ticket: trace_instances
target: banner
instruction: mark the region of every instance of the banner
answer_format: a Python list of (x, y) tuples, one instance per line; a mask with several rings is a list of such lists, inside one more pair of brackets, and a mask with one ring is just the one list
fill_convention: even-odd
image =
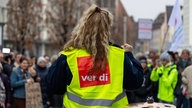
[(174, 6), (170, 17), (169, 20), (168, 24), (169, 26), (174, 28), (174, 35), (172, 41), (171, 46), (169, 50), (172, 51), (176, 51), (179, 47), (179, 46), (183, 44), (184, 40), (184, 36), (183, 27), (182, 18), (180, 8), (180, 4), (179, 0), (176, 0), (176, 2)]
[(143, 40), (148, 40), (152, 39), (152, 19), (139, 19), (138, 22), (138, 39)]
[(39, 83), (27, 84), (26, 82), (25, 86), (26, 94), (26, 108), (43, 108), (42, 97), (40, 84)]

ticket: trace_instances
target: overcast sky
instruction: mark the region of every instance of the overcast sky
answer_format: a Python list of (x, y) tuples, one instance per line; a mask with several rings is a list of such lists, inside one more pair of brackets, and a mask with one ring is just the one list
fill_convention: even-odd
[[(153, 20), (155, 19), (160, 12), (165, 12), (165, 9), (166, 5), (174, 5), (176, 1), (177, 0), (120, 0), (124, 2), (125, 2), (126, 6), (129, 16), (133, 16), (136, 22), (137, 20), (138, 22), (138, 18), (149, 18)], [(183, 5), (183, 0), (180, 0), (181, 5)]]

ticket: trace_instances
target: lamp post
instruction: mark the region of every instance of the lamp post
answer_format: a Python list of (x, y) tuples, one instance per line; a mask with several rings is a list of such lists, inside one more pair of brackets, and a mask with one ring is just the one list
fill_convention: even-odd
[(6, 23), (6, 18), (7, 10), (4, 5), (3, 8), (1, 5), (0, 8), (0, 49), (1, 51), (4, 46), (3, 38), (4, 36), (4, 27)]
[(4, 27), (5, 23), (0, 22), (0, 47), (2, 50), (3, 46), (3, 41), (4, 31)]
[(123, 41), (124, 43), (123, 44), (127, 43), (127, 16), (125, 16), (127, 15), (123, 16)]
[(77, 4), (77, 22), (80, 18), (81, 14), (81, 0), (76, 0)]

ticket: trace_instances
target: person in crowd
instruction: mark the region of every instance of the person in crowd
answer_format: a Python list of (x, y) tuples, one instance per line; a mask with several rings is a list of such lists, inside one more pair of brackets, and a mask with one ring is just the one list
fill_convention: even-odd
[(175, 53), (172, 51), (168, 51), (168, 53), (170, 56), (170, 62), (175, 65), (176, 65), (177, 61), (177, 59)]
[[(179, 97), (181, 89), (180, 90), (180, 86), (178, 82), (178, 80), (174, 90), (175, 101), (174, 104), (177, 105), (177, 101)], [(175, 52), (171, 51), (168, 51), (168, 53), (170, 56), (170, 60), (172, 64), (172, 65), (176, 65), (176, 63), (178, 63)], [(178, 72), (178, 77), (176, 78), (179, 78), (179, 74)]]
[(45, 60), (46, 58), (47, 64), (46, 62), (48, 69), (51, 65), (50, 57), (48, 55), (44, 55)]
[(123, 108), (128, 105), (128, 101), (124, 89), (132, 90), (138, 88), (142, 85), (143, 79), (143, 69), (140, 63), (136, 60), (132, 54), (133, 49), (131, 45), (125, 44), (120, 47), (111, 43), (111, 39), (110, 30), (112, 23), (112, 14), (109, 12), (93, 4), (83, 15), (78, 24), (73, 31), (71, 39), (64, 45), (64, 48), (59, 57), (54, 64), (50, 67), (49, 72), (47, 76), (47, 83), (48, 91), (49, 95), (64, 95), (63, 100), (63, 104), (65, 108), (108, 108), (106, 107), (115, 108)]
[(48, 72), (47, 61), (43, 56), (42, 56), (38, 58), (36, 67), (35, 68), (36, 73), (37, 71), (37, 75), (40, 79), (40, 83), (42, 95), (43, 103), (44, 108), (48, 108), (48, 99), (46, 91), (47, 87), (46, 88), (46, 83), (45, 78)]
[[(154, 102), (159, 102), (158, 97), (157, 98), (158, 92), (159, 82), (158, 81), (154, 81), (150, 80), (152, 81), (153, 88), (152, 86), (152, 91)], [(160, 67), (161, 65), (161, 63), (159, 62), (161, 62), (159, 58), (157, 60), (156, 58), (154, 65), (155, 63), (156, 67)], [(151, 70), (153, 70), (153, 68), (155, 67), (151, 66)]]
[(183, 89), (182, 94), (187, 97), (189, 97), (189, 101), (190, 103), (188, 107), (185, 108), (192, 108), (192, 74), (191, 69), (192, 71), (192, 65), (191, 65), (187, 67), (186, 67), (182, 73), (182, 82), (184, 83), (185, 89)]
[(5, 97), (6, 95), (5, 103), (5, 107), (7, 108), (11, 108), (12, 100), (12, 93), (10, 83), (10, 81), (7, 75), (3, 73), (3, 67), (1, 63), (0, 64), (0, 77), (2, 81), (5, 88), (5, 93), (6, 93)]
[(18, 53), (15, 55), (15, 59), (13, 67), (13, 71), (19, 67), (21, 56), (22, 58), (22, 54)]
[(176, 50), (176, 52), (174, 52), (175, 57), (176, 61), (175, 60), (176, 64), (179, 62), (180, 58), (179, 54)]
[[(51, 96), (47, 95), (48, 97), (48, 102), (52, 101), (51, 105), (52, 103), (52, 105), (57, 106), (62, 106), (63, 102), (62, 103), (63, 97), (63, 95), (55, 95), (57, 94)], [(59, 54), (52, 55), (51, 60), (51, 65), (53, 65), (57, 59), (61, 54), (61, 52), (57, 53)], [(53, 106), (51, 107), (54, 108)]]
[(11, 58), (11, 62), (12, 68), (14, 66), (15, 58), (15, 52), (13, 51), (10, 52)]
[(144, 55), (142, 52), (137, 52), (139, 53), (136, 53), (135, 57), (138, 61), (140, 57)]
[[(147, 59), (147, 67), (151, 69), (152, 71), (153, 67), (153, 64), (152, 59), (148, 58)], [(156, 58), (156, 60), (157, 60), (157, 59)]]
[(28, 57), (29, 64), (28, 65), (28, 69), (27, 69), (34, 81), (35, 82), (40, 82), (40, 77), (38, 77), (37, 73), (34, 67), (33, 66), (33, 60), (29, 58)]
[(32, 66), (34, 69), (37, 63), (37, 57), (35, 56), (31, 56), (31, 60), (30, 58), (32, 65)]
[(183, 84), (182, 80), (180, 79), (182, 79), (182, 75), (181, 75), (184, 70), (187, 66), (191, 65), (192, 63), (190, 56), (190, 51), (187, 49), (183, 49), (181, 53), (181, 56), (178, 62), (177, 63), (177, 69), (179, 73), (178, 80), (178, 86), (181, 88), (179, 93), (177, 94), (179, 94), (177, 100), (176, 104), (177, 103), (176, 107), (177, 105), (177, 108), (181, 108), (182, 105), (184, 108), (188, 108), (189, 104), (189, 99), (188, 101), (187, 97), (182, 94)]
[(158, 57), (159, 59), (157, 52), (154, 50), (150, 50), (148, 56), (148, 58), (152, 60), (152, 65), (151, 63), (152, 67), (155, 67), (157, 65), (155, 63), (157, 62), (155, 62)]
[(4, 54), (4, 61), (2, 62), (3, 68), (3, 73), (4, 73), (10, 78), (11, 73), (13, 68), (11, 64), (11, 55), (9, 54)]
[[(6, 92), (5, 87), (3, 83), (3, 80), (0, 76), (0, 108), (5, 108)], [(2, 64), (0, 67), (1, 67), (0, 71), (2, 71)]]
[(154, 69), (152, 71), (150, 78), (153, 81), (158, 81), (158, 96), (157, 96), (159, 100), (159, 102), (168, 103), (173, 104), (174, 102), (174, 90), (177, 83), (178, 77), (178, 73), (176, 67), (176, 65), (173, 65), (170, 61), (170, 56), (166, 50), (165, 52), (163, 52), (160, 56), (161, 63), (162, 65), (158, 67), (159, 66), (154, 67)]
[(153, 96), (152, 92), (152, 88), (153, 86), (151, 80), (150, 81), (151, 67), (150, 69), (147, 65), (147, 58), (145, 56), (141, 56), (139, 59), (139, 61), (144, 70), (143, 83), (141, 87), (142, 88), (137, 89), (135, 92), (135, 98), (136, 100), (134, 101), (139, 102), (146, 102), (146, 99), (149, 97)]
[(25, 108), (26, 106), (26, 98), (25, 91), (26, 93), (25, 88), (25, 83), (29, 83), (29, 84), (34, 82), (30, 75), (31, 74), (27, 71), (28, 65), (28, 59), (24, 57), (21, 57), (19, 63), (20, 61), (19, 65), (20, 63), (19, 67), (16, 67), (18, 68), (14, 70), (11, 74), (10, 80), (11, 82), (11, 86), (13, 89), (13, 97), (14, 99), (13, 108)]

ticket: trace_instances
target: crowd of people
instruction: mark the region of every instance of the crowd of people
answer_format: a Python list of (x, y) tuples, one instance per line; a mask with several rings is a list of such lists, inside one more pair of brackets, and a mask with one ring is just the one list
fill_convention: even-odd
[[(177, 106), (177, 108), (190, 108), (190, 103), (192, 103), (192, 87), (191, 82), (192, 78), (191, 71), (192, 65), (191, 52), (185, 48), (181, 53), (181, 55), (178, 54), (178, 52), (165, 52), (160, 55), (152, 50), (148, 55), (137, 55), (136, 58), (140, 63), (144, 70), (143, 79), (143, 83), (139, 89), (131, 90), (127, 90), (126, 92), (129, 102), (129, 103), (146, 102), (147, 97), (153, 97), (155, 102), (161, 102), (166, 103), (173, 104)], [(51, 66), (57, 59), (59, 55), (54, 55), (50, 58), (48, 55), (37, 57), (33, 56), (29, 58), (19, 53), (15, 54), (14, 52), (7, 54), (0, 52), (0, 90), (1, 88), (0, 95), (0, 105), (4, 108), (25, 108), (25, 83), (29, 83), (38, 82), (41, 84), (42, 93), (42, 97), (44, 108), (49, 108), (49, 100), (47, 95), (46, 86), (46, 82), (45, 78)], [(59, 101), (60, 99), (60, 105), (62, 105), (62, 95), (58, 96), (56, 100)]]
[(180, 53), (171, 51), (164, 51), (163, 53), (159, 54), (158, 53), (154, 51), (149, 51), (151, 52), (147, 55), (143, 54), (138, 54), (137, 56), (138, 62), (139, 60), (141, 64), (144, 69), (144, 78), (142, 86), (138, 89), (133, 91), (127, 91), (128, 97), (130, 103), (141, 102), (145, 102), (148, 96), (149, 97), (153, 97), (154, 101), (157, 102), (161, 102), (166, 103), (173, 104), (178, 108), (191, 108), (192, 100), (191, 88), (192, 88), (191, 82), (192, 78), (191, 72), (192, 65), (191, 52), (187, 49), (183, 49)]
[(40, 83), (41, 90), (43, 103), (44, 108), (48, 108), (49, 104), (48, 103), (48, 97), (46, 91), (46, 81), (45, 79), (48, 72), (49, 68), (53, 62), (57, 59), (58, 55), (54, 55), (51, 57), (47, 55), (42, 56), (38, 57), (34, 56), (30, 57), (26, 57), (26, 56), (19, 53), (15, 54), (14, 52), (6, 53), (4, 53), (0, 52), (0, 108), (25, 108), (26, 102), (26, 97), (25, 84), (28, 83), (32, 83), (36, 82)]

